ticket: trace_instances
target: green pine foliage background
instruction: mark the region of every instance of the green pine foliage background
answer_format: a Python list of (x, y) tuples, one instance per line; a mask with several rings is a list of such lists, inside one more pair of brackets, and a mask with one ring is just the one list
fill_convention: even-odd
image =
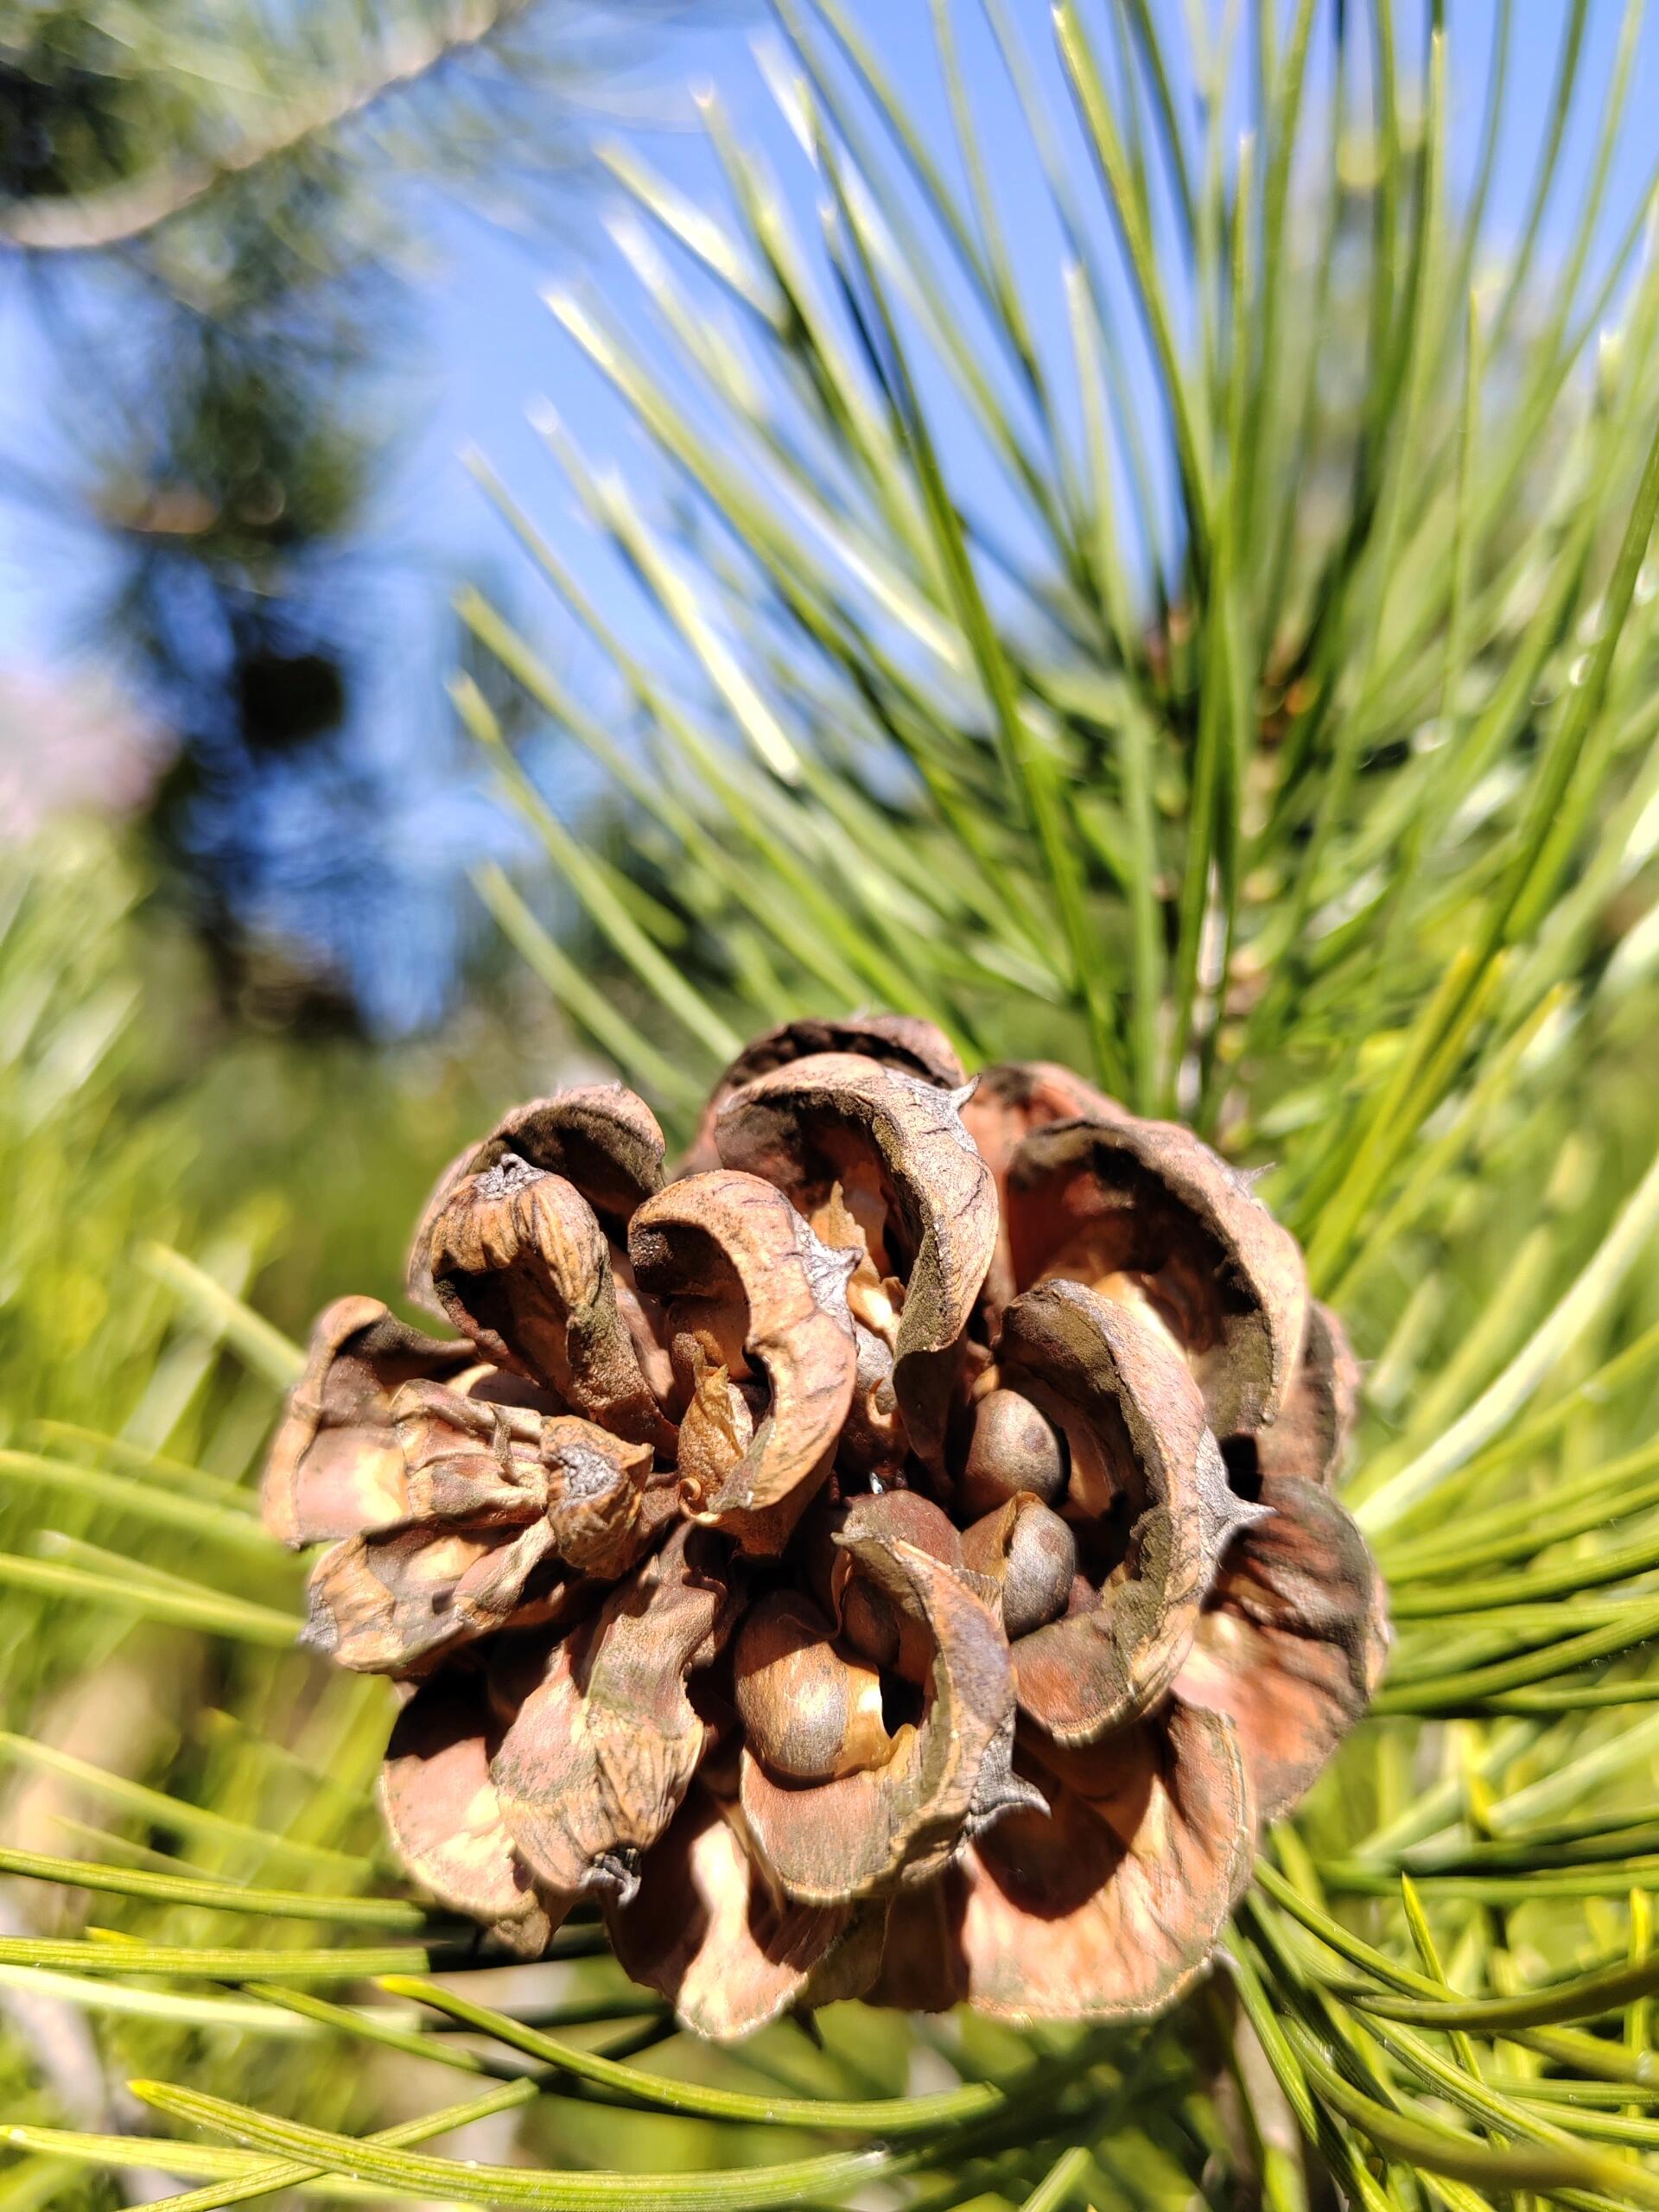
[[(391, 1701), (292, 1652), (300, 1574), (257, 1531), (251, 1482), (304, 1312), (327, 1294), (386, 1286), (422, 1185), (506, 1068), (394, 1078), (341, 1062), (288, 1082), (235, 1065), (160, 1090), (132, 1040), (167, 981), (139, 972), (119, 877), (73, 843), (9, 868), (0, 948), (3, 1556), (7, 1827), (0, 1955), (1, 2212), (153, 2194), (158, 2169), (192, 2209), (285, 2194), (518, 2206), (1267, 2209), (1659, 2206), (1652, 1893), (1659, 1887), (1659, 1123), (1658, 286), (1652, 190), (1622, 209), (1609, 193), (1642, 10), (1628, 7), (1611, 81), (1584, 81), (1574, 4), (1516, 241), (1484, 237), (1520, 10), (1500, 8), (1471, 187), (1448, 184), (1448, 83), (1471, 62), (1438, 14), (1419, 70), (1384, 0), (1346, 12), (1334, 51), (1316, 5), (1240, 11), (1198, 67), (1147, 0), (1055, 10), (1059, 76), (1032, 66), (1027, 11), (986, 0), (1030, 143), (986, 153), (943, 0), (933, 10), (956, 147), (936, 148), (841, 0), (782, 1), (769, 78), (810, 183), (804, 201), (709, 104), (724, 201), (695, 206), (618, 150), (633, 293), (555, 299), (563, 328), (631, 409), (652, 461), (618, 476), (545, 427), (575, 507), (654, 609), (662, 647), (645, 658), (609, 625), (582, 550), (537, 523), (548, 486), (486, 485), (607, 677), (581, 686), (475, 594), (461, 609), (481, 650), (454, 700), (544, 850), (544, 871), (480, 874), (480, 893), (566, 1021), (683, 1132), (707, 1083), (747, 1033), (797, 1014), (871, 1004), (931, 1014), (974, 1060), (1041, 1052), (1083, 1065), (1143, 1110), (1180, 1113), (1263, 1179), (1368, 1363), (1365, 1423), (1347, 1491), (1391, 1580), (1398, 1643), (1382, 1695), (1304, 1810), (1272, 1835), (1214, 1980), (1153, 2028), (1036, 2032), (832, 2010), (723, 2056), (689, 2045), (574, 1925), (550, 1973), (476, 1967), (467, 1936), (399, 1891), (371, 1799)], [(1065, 344), (1040, 338), (999, 185), (1017, 156), (1052, 195)], [(510, 736), (531, 702), (598, 763), (603, 817), (572, 826), (542, 800)], [(1605, 118), (1564, 251), (1541, 246), (1576, 105)], [(250, 1153), (223, 1128), (257, 1094), (270, 1141)]]

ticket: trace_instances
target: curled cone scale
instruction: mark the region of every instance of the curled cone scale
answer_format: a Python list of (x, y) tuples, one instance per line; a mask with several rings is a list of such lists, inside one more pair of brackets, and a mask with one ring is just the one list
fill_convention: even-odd
[(457, 1334), (429, 1337), (362, 1298), (327, 1308), (270, 1457), (265, 1516), (285, 1541), (315, 1545), (308, 1640), (344, 1666), (404, 1683), (382, 1793), (391, 1840), (416, 1882), (529, 1957), (581, 1899), (603, 1910), (618, 1958), (704, 2036), (737, 2037), (784, 2011), (849, 1996), (911, 2007), (970, 2004), (1010, 2019), (1135, 2018), (1160, 2010), (1206, 1967), (1241, 1891), (1260, 1830), (1305, 1793), (1373, 1693), (1389, 1644), (1381, 1580), (1332, 1482), (1355, 1416), (1358, 1373), (1337, 1319), (1310, 1299), (1300, 1249), (1236, 1172), (1182, 1126), (1141, 1120), (1057, 1065), (1002, 1065), (971, 1083), (944, 1036), (911, 1018), (796, 1023), (759, 1040), (724, 1076), (677, 1175), (649, 1109), (621, 1089), (588, 1086), (519, 1108), (446, 1172), (416, 1235), (410, 1291)]

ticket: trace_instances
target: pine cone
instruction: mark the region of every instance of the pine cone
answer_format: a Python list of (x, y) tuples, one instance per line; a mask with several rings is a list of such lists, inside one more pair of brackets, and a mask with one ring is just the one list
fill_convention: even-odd
[(704, 2036), (738, 2037), (787, 2008), (846, 1996), (922, 2009), (965, 2001), (1007, 2018), (1137, 2017), (1163, 2007), (1205, 1967), (1247, 1878), (1258, 1830), (1300, 1798), (1368, 1702), (1389, 1643), (1381, 1584), (1357, 1528), (1328, 1487), (1352, 1421), (1357, 1371), (1338, 1322), (1309, 1298), (1300, 1249), (1236, 1173), (1184, 1127), (1137, 1119), (1060, 1066), (1003, 1065), (969, 1084), (944, 1039), (918, 1020), (798, 1023), (761, 1039), (726, 1074), (677, 1180), (650, 1110), (620, 1088), (576, 1089), (517, 1109), (445, 1175), (416, 1236), (410, 1291), (461, 1332), (458, 1342), (419, 1335), (371, 1300), (345, 1299), (323, 1314), (266, 1474), (266, 1519), (291, 1544), (331, 1541), (312, 1573), (309, 1641), (347, 1668), (390, 1675), (405, 1687), (382, 1791), (395, 1847), (425, 1889), (531, 1956), (580, 1899), (598, 1900), (620, 1961)]

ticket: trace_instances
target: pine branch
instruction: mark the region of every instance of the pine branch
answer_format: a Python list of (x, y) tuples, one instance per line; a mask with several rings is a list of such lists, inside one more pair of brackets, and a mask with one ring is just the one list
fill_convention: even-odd
[(366, 68), (355, 77), (324, 79), (302, 96), (279, 105), (265, 127), (212, 156), (162, 167), (89, 193), (48, 200), (25, 200), (0, 211), (0, 245), (29, 253), (72, 254), (102, 251), (137, 242), (202, 201), (225, 184), (292, 154), (358, 119), (393, 94), (409, 91), (448, 61), (475, 49), (532, 11), (540, 0), (461, 0), (433, 26), (408, 26), (383, 41)]

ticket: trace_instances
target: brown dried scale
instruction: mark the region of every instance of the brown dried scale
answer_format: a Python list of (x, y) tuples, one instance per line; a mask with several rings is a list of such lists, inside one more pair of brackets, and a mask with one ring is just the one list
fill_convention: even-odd
[(725, 2040), (836, 1998), (928, 2008), (965, 2002), (1008, 2020), (1145, 2018), (1173, 2002), (1213, 1959), (1265, 1823), (1294, 1806), (1365, 1710), (1389, 1649), (1382, 1581), (1333, 1484), (1357, 1414), (1359, 1371), (1338, 1318), (1310, 1300), (1300, 1249), (1238, 1172), (1181, 1126), (1139, 1119), (1057, 1062), (1005, 1064), (969, 1083), (944, 1034), (914, 1018), (874, 1014), (795, 1022), (758, 1040), (721, 1077), (678, 1179), (664, 1181), (663, 1135), (645, 1103), (614, 1085), (575, 1088), (514, 1109), (445, 1172), (416, 1235), (409, 1287), (457, 1334), (425, 1336), (367, 1298), (327, 1308), (272, 1446), (263, 1496), (267, 1524), (288, 1543), (327, 1545), (311, 1571), (309, 1643), (336, 1662), (403, 1685), (381, 1794), (391, 1842), (420, 1891), (482, 1923), (506, 1953), (537, 1957), (575, 1904), (596, 1899), (619, 1960), (699, 2034)]
[(498, 1732), (475, 1682), (438, 1682), (417, 1692), (404, 1708), (392, 1731), (381, 1783), (381, 1804), (394, 1847), (419, 1885), (440, 1904), (488, 1923), (505, 1948), (532, 1958), (542, 1953), (574, 1901), (540, 1889), (507, 1833), (489, 1769)]
[(681, 1173), (701, 1172), (721, 1164), (715, 1131), (720, 1115), (733, 1095), (755, 1078), (800, 1059), (825, 1054), (860, 1055), (944, 1089), (957, 1090), (965, 1082), (965, 1070), (945, 1035), (931, 1023), (917, 1017), (874, 1014), (839, 1020), (805, 1019), (782, 1025), (755, 1039), (728, 1065), (716, 1083), (702, 1115), (696, 1138), (680, 1166)]
[(1179, 1344), (1200, 1383), (1211, 1427), (1219, 1438), (1249, 1433), (1271, 1423), (1286, 1400), (1307, 1318), (1308, 1292), (1300, 1249), (1238, 1173), (1181, 1125), (1120, 1117), (1051, 1123), (1024, 1138), (1009, 1162), (1007, 1205), (1014, 1279), (1020, 1289), (1051, 1278), (1085, 1282), (1111, 1299), (1136, 1306)]
[(620, 1307), (609, 1243), (594, 1211), (573, 1184), (508, 1152), (486, 1167), (459, 1179), (431, 1226), (430, 1263), (434, 1292), (448, 1317), (499, 1363), (546, 1383), (570, 1409), (636, 1441), (671, 1448), (673, 1430), (642, 1366), (633, 1336)]
[(293, 1389), (267, 1459), (261, 1497), (264, 1523), (279, 1540), (296, 1547), (329, 1541), (374, 1527), (390, 1527), (404, 1517), (403, 1461), (391, 1417), (391, 1401), (404, 1383), (423, 1377), (448, 1380), (480, 1363), (471, 1342), (443, 1343), (408, 1327), (376, 1299), (347, 1296), (327, 1306), (315, 1325), (305, 1371)]
[(1362, 1379), (1359, 1366), (1338, 1318), (1317, 1300), (1311, 1304), (1300, 1351), (1283, 1408), (1271, 1427), (1261, 1431), (1253, 1440), (1259, 1471), (1264, 1476), (1294, 1476), (1328, 1484), (1337, 1475), (1356, 1426)]
[(894, 1390), (915, 1451), (934, 1461), (940, 1449), (944, 1395), (960, 1363), (963, 1338), (995, 1251), (998, 1221), (995, 1184), (961, 1122), (968, 1086), (951, 1091), (856, 1055), (829, 1053), (801, 1058), (754, 1080), (732, 1096), (718, 1119), (715, 1135), (722, 1160), (774, 1182), (831, 1242), (843, 1242), (850, 1217), (879, 1290), (861, 1319), (879, 1330), (890, 1312)]
[(462, 1152), (440, 1178), (416, 1230), (410, 1260), (410, 1293), (420, 1303), (431, 1305), (429, 1265), (432, 1228), (459, 1182), (512, 1156), (545, 1172), (558, 1173), (579, 1191), (602, 1221), (623, 1230), (636, 1205), (663, 1185), (665, 1147), (660, 1127), (645, 1103), (619, 1085), (575, 1087), (510, 1110), (486, 1139)]
[(843, 1773), (809, 1783), (773, 1770), (751, 1740), (741, 1753), (741, 1802), (747, 1831), (766, 1870), (785, 1896), (819, 1904), (861, 1897), (938, 1869), (975, 1833), (1035, 1794), (1014, 1778), (1010, 1765), (1014, 1726), (1014, 1684), (1007, 1643), (992, 1607), (965, 1576), (894, 1534), (887, 1498), (871, 1497), (853, 1507), (837, 1539), (858, 1579), (868, 1578), (898, 1611), (916, 1624), (931, 1646), (931, 1662), (916, 1719), (900, 1723), (882, 1757), (870, 1756)]
[(639, 1556), (650, 1535), (643, 1508), (652, 1453), (572, 1416), (547, 1416), (468, 1399), (429, 1382), (404, 1385), (391, 1410), (403, 1465), (405, 1516), (396, 1528), (365, 1530), (333, 1546), (312, 1574), (307, 1640), (354, 1670), (401, 1675), (419, 1669), (433, 1654), (524, 1623), (529, 1612), (543, 1620), (566, 1617), (580, 1607), (582, 1579), (617, 1577)]
[(935, 2011), (961, 2001), (1008, 2020), (1143, 2018), (1168, 2008), (1209, 1964), (1248, 1876), (1255, 1832), (1248, 1780), (1236, 1738), (1219, 1716), (1173, 1703), (1161, 1725), (1142, 1722), (1090, 1752), (1032, 1763), (1046, 1801), (1043, 1809), (1027, 1808), (971, 1844), (930, 1893), (902, 1895), (890, 1910), (882, 1978), (871, 1993), (876, 2001)]
[(699, 1784), (695, 1787), (658, 1847), (644, 1859), (638, 1891), (626, 1901), (608, 1900), (606, 1916), (616, 1955), (628, 1974), (673, 2001), (680, 2019), (696, 2034), (721, 2042), (744, 2037), (785, 2012), (862, 1993), (879, 1965), (882, 1930), (879, 1914), (850, 1905), (811, 1906), (780, 1897), (748, 1853), (734, 1808)]
[[(849, 1411), (857, 1365), (842, 1258), (818, 1244), (809, 1226), (773, 1185), (754, 1176), (721, 1169), (683, 1179), (645, 1203), (632, 1218), (629, 1248), (637, 1279), (662, 1302), (671, 1331), (682, 1301), (697, 1309), (690, 1318), (691, 1400), (682, 1419), (679, 1450), (681, 1504), (693, 1518), (734, 1533), (747, 1549), (776, 1550), (829, 1465)], [(758, 1373), (765, 1387), (753, 1406), (732, 1370), (741, 1363), (745, 1379)]]
[(1269, 1477), (1261, 1484), (1264, 1517), (1245, 1531), (1223, 1563), (1175, 1687), (1181, 1699), (1225, 1714), (1234, 1722), (1252, 1775), (1260, 1818), (1277, 1819), (1304, 1795), (1363, 1711), (1381, 1677), (1389, 1641), (1381, 1579), (1352, 1518), (1326, 1489), (1297, 1477)]
[(982, 1071), (963, 1109), (963, 1122), (995, 1180), (1001, 1220), (986, 1290), (993, 1306), (1000, 1309), (1016, 1294), (1008, 1230), (1007, 1197), (1009, 1166), (1022, 1141), (1033, 1131), (1057, 1122), (1127, 1118), (1126, 1109), (1065, 1066), (1051, 1062), (1018, 1062), (996, 1065)]
[(1054, 1741), (1071, 1745), (1096, 1742), (1141, 1716), (1163, 1696), (1185, 1656), (1230, 1530), (1256, 1510), (1232, 1497), (1197, 1386), (1174, 1350), (1134, 1312), (1083, 1286), (1059, 1280), (1021, 1295), (1003, 1316), (1002, 1369), (1067, 1432), (1071, 1466), (1065, 1510), (1104, 1550), (1089, 1563), (1099, 1575), (1098, 1600), (1017, 1640), (1013, 1651), (1021, 1710)]
[(626, 1897), (637, 1881), (639, 1858), (660, 1837), (683, 1798), (710, 1738), (710, 1726), (689, 1694), (691, 1675), (718, 1656), (731, 1624), (735, 1592), (721, 1571), (713, 1539), (687, 1522), (678, 1523), (662, 1548), (609, 1597), (595, 1620), (551, 1649), (545, 1671), (507, 1728), (491, 1769), (507, 1832), (538, 1878), (560, 1893), (606, 1889)]

